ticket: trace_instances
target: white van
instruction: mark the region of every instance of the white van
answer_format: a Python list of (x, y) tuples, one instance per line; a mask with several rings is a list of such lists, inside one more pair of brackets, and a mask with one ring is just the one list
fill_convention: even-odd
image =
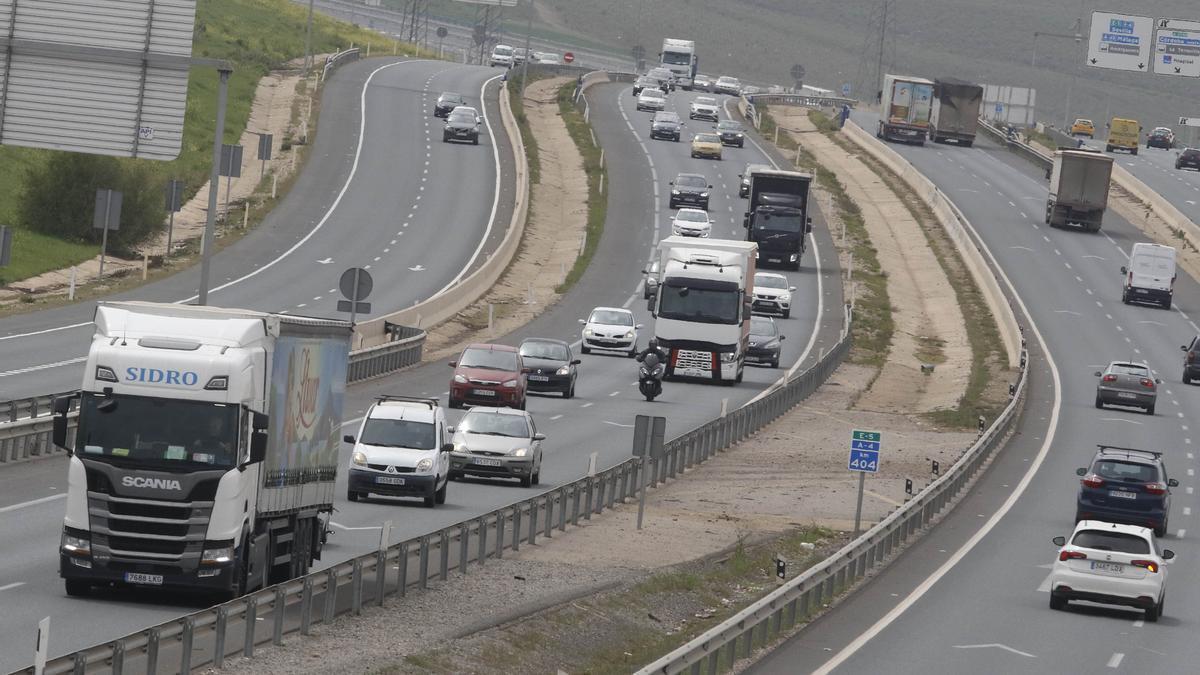
[(514, 48), (507, 45), (499, 44), (494, 47), (490, 57), (490, 66), (494, 67), (499, 65), (508, 68), (514, 64)]
[(1125, 278), (1122, 297), (1122, 301), (1127, 304), (1134, 302), (1156, 303), (1167, 309), (1171, 307), (1173, 292), (1173, 285), (1176, 278), (1176, 249), (1172, 247), (1153, 243), (1135, 243), (1132, 248), (1128, 265), (1120, 268)]

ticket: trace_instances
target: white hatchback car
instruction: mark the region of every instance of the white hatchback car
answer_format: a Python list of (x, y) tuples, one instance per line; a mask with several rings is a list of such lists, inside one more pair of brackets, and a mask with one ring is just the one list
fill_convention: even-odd
[(1085, 601), (1144, 609), (1146, 621), (1156, 621), (1162, 613), (1167, 573), (1164, 563), (1174, 558), (1174, 552), (1168, 549), (1159, 550), (1151, 530), (1144, 527), (1088, 520), (1078, 522), (1069, 542), (1061, 535), (1052, 540), (1061, 549), (1050, 574), (1050, 608), (1058, 610), (1064, 609), (1069, 601)]
[(578, 323), (583, 324), (581, 352), (587, 355), (594, 349), (626, 352), (630, 357), (637, 356), (638, 330), (642, 328), (642, 324), (637, 324), (631, 311), (623, 308), (597, 307), (592, 311), (587, 320), (580, 319)]
[(719, 112), (717, 102), (715, 98), (706, 96), (695, 97), (690, 106), (689, 119), (704, 119), (719, 122)]
[(450, 444), (443, 410), (437, 399), (385, 395), (372, 405), (364, 417), (357, 437), (346, 435), (343, 440), (354, 445), (349, 468), (347, 499), (353, 502), (372, 494), (423, 498), (426, 508), (445, 503), (450, 469), (450, 453), (454, 446)]
[(672, 220), (672, 233), (675, 235), (705, 238), (710, 237), (712, 224), (706, 211), (701, 209), (689, 208), (680, 208)]

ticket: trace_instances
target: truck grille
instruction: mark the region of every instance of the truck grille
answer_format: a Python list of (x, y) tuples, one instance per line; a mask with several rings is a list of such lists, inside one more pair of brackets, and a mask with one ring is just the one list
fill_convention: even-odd
[[(155, 563), (168, 565), (177, 572), (198, 568), (214, 501), (169, 502), (124, 497), (88, 490), (88, 505), (91, 524), (93, 553), (98, 560), (108, 560), (118, 563)], [(193, 493), (209, 491), (196, 489)]]
[(711, 352), (679, 349), (675, 353), (675, 369), (694, 368), (708, 370), (712, 370), (712, 365), (713, 357)]

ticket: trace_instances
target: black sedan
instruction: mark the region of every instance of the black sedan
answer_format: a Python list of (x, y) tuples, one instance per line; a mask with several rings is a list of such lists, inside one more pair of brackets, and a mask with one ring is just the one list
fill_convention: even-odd
[(669, 200), (669, 208), (675, 209), (682, 205), (688, 205), (707, 210), (709, 201), (709, 191), (712, 187), (704, 176), (699, 174), (681, 173), (670, 184), (672, 188)]
[(461, 106), (466, 104), (464, 96), (460, 94), (452, 92), (443, 92), (438, 98), (435, 104), (434, 111), (434, 116), (443, 118), (448, 116), (451, 111), (456, 107)]
[(722, 144), (728, 146), (744, 147), (745, 140), (744, 129), (739, 122), (732, 120), (725, 120), (720, 122), (717, 127), (717, 132), (721, 139)]
[(1187, 148), (1180, 153), (1175, 162), (1175, 169), (1186, 169), (1200, 170), (1200, 149)]
[(472, 108), (460, 106), (448, 115), (443, 133), (443, 142), (458, 141), (469, 141), (478, 146), (479, 141), (479, 127), (481, 119)]
[(569, 344), (565, 341), (540, 338), (528, 338), (521, 343), (519, 350), (523, 363), (529, 371), (527, 375), (527, 390), (535, 392), (561, 392), (564, 398), (574, 398), (577, 375), (577, 367), (582, 361), (573, 357)]
[(751, 321), (748, 350), (746, 356), (747, 362), (751, 362), (768, 365), (773, 368), (777, 368), (780, 362), (781, 354), (781, 344), (785, 337), (779, 333), (778, 327), (773, 318), (768, 317), (754, 316)]

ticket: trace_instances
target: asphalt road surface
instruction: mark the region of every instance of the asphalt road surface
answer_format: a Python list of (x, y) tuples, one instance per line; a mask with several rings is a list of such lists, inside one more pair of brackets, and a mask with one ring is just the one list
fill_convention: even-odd
[[(463, 275), (501, 241), (509, 220), (515, 187), (511, 150), (498, 111), (499, 70), (441, 62), (386, 59), (353, 63), (336, 72), (325, 85), (324, 108), (311, 159), (285, 200), (249, 236), (213, 256), (209, 304), (321, 316), (336, 316), (337, 282), (344, 269), (356, 266), (368, 269), (376, 282), (370, 299), (376, 316), (402, 309), (431, 296)], [(70, 306), (5, 318), (0, 333), (0, 401), (78, 388), (92, 332), (93, 302), (82, 302)], [(463, 93), (485, 118), (479, 145), (441, 142), (441, 120), (432, 116), (433, 102), (444, 89)], [(200, 273), (197, 266), (113, 298), (179, 302), (193, 301)]]
[[(1200, 617), (1195, 515), (1197, 505), (1192, 423), (1200, 406), (1200, 391), (1181, 384), (1180, 346), (1198, 330), (1191, 317), (1200, 313), (1200, 286), (1182, 273), (1176, 284), (1176, 307), (1170, 310), (1120, 304), (1122, 265), (1132, 243), (1145, 240), (1144, 235), (1110, 211), (1099, 234), (1050, 228), (1042, 223), (1046, 190), (1041, 170), (981, 137), (974, 148), (892, 145), (961, 207), (1003, 269), (1029, 315), (1021, 318), (1032, 353), (1030, 397), (1015, 437), (966, 500), (943, 522), (861, 590), (755, 666), (754, 672), (1023, 673), (1105, 672), (1193, 672), (1200, 652), (1194, 633)], [(1098, 443), (1163, 451), (1169, 474), (1181, 482), (1173, 491), (1168, 537), (1162, 543), (1179, 555), (1169, 566), (1165, 614), (1156, 625), (1143, 623), (1142, 612), (1074, 602), (1065, 613), (1048, 609), (1048, 573), (1057, 549), (1049, 539), (1071, 533), (1078, 482), (1073, 470), (1089, 464)], [(1144, 359), (1163, 379), (1154, 417), (1133, 409), (1093, 407), (1096, 382), (1093, 372), (1114, 359)], [(874, 118), (860, 113), (854, 116), (864, 128), (874, 131)]]
[[(326, 566), (377, 547), (383, 521), (393, 521), (392, 542), (449, 525), (584, 475), (592, 451), (602, 469), (630, 456), (635, 414), (665, 415), (670, 438), (719, 415), (723, 399), (731, 409), (745, 403), (783, 375), (781, 370), (748, 366), (743, 383), (730, 388), (670, 381), (657, 401), (647, 404), (637, 392), (634, 360), (617, 355), (591, 354), (582, 358), (576, 398), (567, 400), (554, 395), (530, 397), (529, 406), (546, 438), (541, 487), (523, 489), (509, 482), (470, 480), (451, 484), (446, 505), (427, 511), (418, 502), (377, 498), (357, 503), (337, 499), (334, 532), (320, 565)], [(706, 172), (714, 181), (711, 209), (725, 219), (722, 234), (735, 235), (745, 203), (738, 199), (736, 177), (744, 163), (769, 161), (753, 142), (741, 150), (728, 149), (725, 161), (689, 159), (687, 145), (648, 140), (649, 114), (635, 113), (628, 85), (609, 84), (589, 91), (590, 115), (599, 142), (606, 150), (611, 194), (606, 229), (595, 258), (577, 285), (551, 310), (501, 341), (512, 345), (531, 335), (578, 341), (581, 319), (596, 305), (629, 306), (644, 324), (641, 345), (653, 331), (642, 297), (642, 269), (655, 243), (669, 229), (666, 184), (679, 170)], [(205, 603), (200, 599), (143, 592), (99, 593), (86, 599), (66, 598), (56, 566), (66, 483), (64, 456), (0, 469), (0, 537), (21, 545), (0, 547), (0, 657), (0, 670), (28, 664), (37, 621), (49, 614), (53, 621), (52, 655), (78, 649), (184, 613)], [(813, 242), (801, 271), (788, 274), (798, 288), (792, 318), (783, 321), (785, 367), (801, 360), (810, 364), (837, 340), (842, 318), (839, 272), (823, 217), (816, 212)], [(375, 396), (385, 393), (438, 396), (444, 401), (451, 370), (439, 361), (403, 373), (349, 387), (344, 418), (351, 430)], [(387, 190), (388, 173), (371, 173), (379, 193)], [(686, 112), (687, 93), (672, 94), (671, 102)], [(406, 96), (420, 99), (420, 84)], [(344, 446), (341, 459), (348, 464), (350, 447)], [(456, 145), (452, 150), (473, 151), (477, 148)], [(462, 413), (448, 411), (453, 424)], [(344, 471), (337, 492), (344, 495)]]

